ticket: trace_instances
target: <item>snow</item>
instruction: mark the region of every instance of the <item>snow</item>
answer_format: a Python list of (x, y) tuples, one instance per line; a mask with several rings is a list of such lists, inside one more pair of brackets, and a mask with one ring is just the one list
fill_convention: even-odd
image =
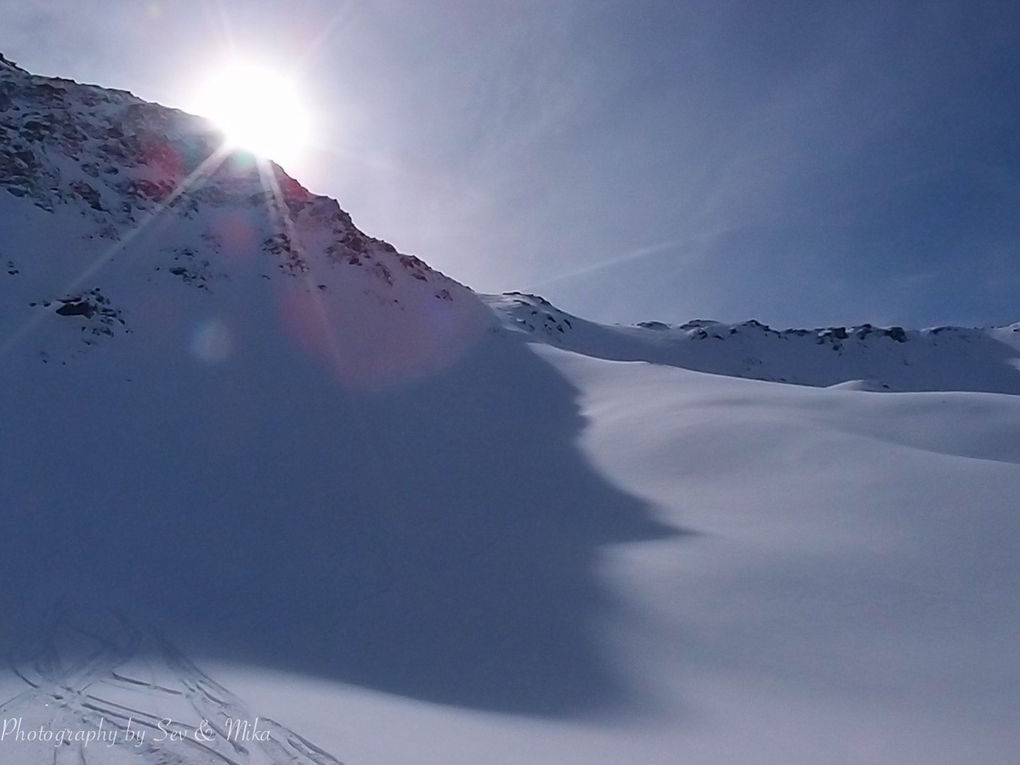
[(514, 292), (496, 296), (483, 296), (506, 328), (587, 355), (616, 360), (639, 360), (714, 373), (795, 384), (828, 387), (836, 385), (873, 390), (969, 390), (1020, 394), (1020, 325), (986, 328), (937, 327), (918, 331), (862, 325), (851, 327), (775, 330), (755, 320), (729, 325), (707, 320), (696, 320), (674, 327), (658, 322), (644, 322), (637, 327), (601, 326), (563, 312), (537, 296)]
[[(583, 443), (593, 462), (622, 487), (659, 508), (663, 519), (696, 531), (695, 540), (657, 543), (654, 550), (624, 552), (617, 570), (663, 629), (662, 662), (649, 663), (694, 710), (704, 710), (720, 696), (729, 700), (718, 713), (733, 753), (715, 750), (716, 761), (1007, 762), (1016, 748), (1018, 664), (1011, 647), (1018, 633), (1017, 561), (1010, 550), (1020, 535), (1015, 497), (1020, 479), (1020, 413), (1016, 397), (973, 393), (880, 395), (763, 384), (642, 365), (599, 362), (558, 354), (553, 361), (585, 391), (583, 411), (592, 419)], [(774, 739), (749, 721), (771, 717)], [(695, 691), (684, 677), (692, 672), (707, 686)], [(693, 725), (689, 738), (699, 740), (699, 725)]]
[(578, 388), (584, 427), (579, 447), (599, 475), (642, 501), (658, 520), (686, 534), (606, 546), (592, 571), (612, 598), (596, 634), (605, 660), (620, 673), (627, 688), (608, 709), (574, 717), (496, 714), (451, 708), (237, 667), (220, 668), (217, 675), (276, 714), (302, 708), (301, 721), (356, 762), (630, 762), (923, 763), (1010, 762), (1017, 746), (1019, 666), (1014, 648), (1020, 622), (1015, 547), (1020, 537), (1015, 497), (1020, 486), (1020, 402), (1013, 396), (974, 393), (881, 395), (765, 384), (637, 363), (608, 362), (537, 345), (531, 350)]
[[(236, 155), (176, 192), (215, 147), (202, 122), (119, 94), (61, 81), (54, 103), (46, 82), (0, 62), (0, 113), (31, 162), (0, 166), (0, 442), (3, 530), (0, 540), (0, 646), (12, 660), (0, 679), (0, 726), (17, 719), (24, 729), (120, 732), (115, 746), (0, 739), (0, 762), (255, 764), (415, 763), (1008, 763), (1019, 746), (1020, 516), (1020, 328), (902, 330), (867, 327), (777, 331), (760, 324), (606, 327), (571, 316), (531, 295), (482, 296), (356, 229), (336, 202), (307, 192), (277, 169)], [(169, 135), (165, 152), (92, 140), (126, 118), (147, 136)], [(53, 113), (78, 128), (25, 139), (25, 123)], [(229, 722), (257, 720), (271, 740), (228, 740)], [(123, 741), (126, 718), (148, 733), (140, 748)], [(139, 179), (170, 184), (152, 198), (135, 192)], [(181, 740), (156, 741), (164, 719), (186, 733)], [(116, 173), (84, 173), (124, 151)], [(212, 741), (195, 741), (204, 719), (218, 732)]]

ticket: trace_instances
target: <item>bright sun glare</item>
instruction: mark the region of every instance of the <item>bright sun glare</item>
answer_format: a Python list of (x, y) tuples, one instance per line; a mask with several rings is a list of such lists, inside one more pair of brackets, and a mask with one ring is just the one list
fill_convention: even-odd
[(310, 115), (295, 81), (271, 68), (254, 63), (234, 62), (216, 70), (201, 84), (197, 93), (194, 111), (212, 120), (225, 135), (229, 147), (244, 149), (284, 165), (295, 161), (310, 139)]

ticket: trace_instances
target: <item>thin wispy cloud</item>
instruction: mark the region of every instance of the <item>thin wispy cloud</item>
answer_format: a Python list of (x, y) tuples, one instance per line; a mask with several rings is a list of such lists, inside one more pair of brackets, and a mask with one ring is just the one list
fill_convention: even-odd
[[(683, 237), (636, 248), (620, 254), (578, 269), (556, 275), (538, 282), (529, 284), (528, 289), (533, 290), (548, 287), (561, 282), (571, 281), (586, 277), (642, 259), (667, 253), (683, 259), (688, 262), (699, 257), (704, 251), (704, 245), (712, 236), (700, 236), (696, 237)], [(715, 232), (715, 236), (724, 232)]]

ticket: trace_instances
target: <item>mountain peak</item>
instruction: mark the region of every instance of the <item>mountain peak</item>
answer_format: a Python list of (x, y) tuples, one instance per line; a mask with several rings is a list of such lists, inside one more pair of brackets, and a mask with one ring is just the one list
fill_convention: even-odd
[[(133, 327), (131, 302), (139, 300), (153, 280), (173, 279), (208, 294), (229, 293), (265, 280), (282, 282), (272, 301), (287, 301), (286, 318), (345, 381), (363, 381), (418, 372), (460, 348), (483, 329), (492, 318), (472, 292), (416, 258), (360, 231), (335, 199), (313, 194), (274, 163), (229, 147), (209, 120), (142, 100), (127, 92), (26, 74), (0, 78), (0, 193), (0, 215), (19, 224), (0, 232), (0, 250), (16, 300), (27, 315), (9, 318), (14, 325), (30, 326), (40, 310), (59, 316), (75, 315), (84, 327), (48, 322), (49, 343), (42, 334), (27, 345), (52, 358), (52, 344), (63, 347), (79, 328), (90, 344)], [(223, 307), (214, 299), (188, 310), (215, 312)]]

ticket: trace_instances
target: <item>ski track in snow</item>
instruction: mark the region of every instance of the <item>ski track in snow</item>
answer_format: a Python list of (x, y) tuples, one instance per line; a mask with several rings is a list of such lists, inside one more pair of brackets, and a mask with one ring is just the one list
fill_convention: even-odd
[[(243, 700), (209, 676), (158, 632), (139, 629), (118, 614), (101, 625), (82, 626), (60, 604), (54, 607), (36, 635), (11, 652), (10, 669), (24, 688), (0, 705), (0, 722), (18, 720), (27, 739), (29, 731), (93, 732), (96, 736), (89, 743), (19, 740), (11, 729), (4, 755), (16, 755), (21, 762), (85, 765), (112, 765), (124, 761), (171, 765), (342, 765), (342, 761), (278, 721), (252, 713)], [(238, 733), (244, 723), (256, 726), (258, 740), (247, 740)], [(146, 733), (141, 740), (125, 735), (129, 729)], [(168, 736), (167, 731), (182, 731), (181, 737)]]

